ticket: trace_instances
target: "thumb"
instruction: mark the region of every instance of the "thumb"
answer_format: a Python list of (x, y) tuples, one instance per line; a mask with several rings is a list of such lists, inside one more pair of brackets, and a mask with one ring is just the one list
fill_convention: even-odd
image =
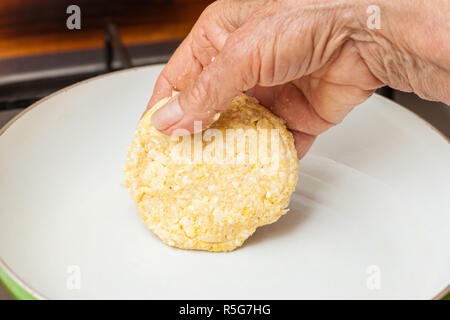
[[(201, 129), (204, 129), (217, 119), (221, 112), (228, 107), (234, 97), (251, 88), (257, 84), (258, 72), (250, 50), (243, 49), (244, 44), (237, 41), (228, 41), (224, 48), (190, 85), (177, 95), (173, 97), (161, 108), (156, 111), (152, 116), (152, 122), (155, 128), (164, 133), (170, 135), (177, 129), (185, 129), (190, 132), (194, 132), (194, 121), (201, 121)], [(195, 130), (199, 131), (200, 128), (196, 122)]]

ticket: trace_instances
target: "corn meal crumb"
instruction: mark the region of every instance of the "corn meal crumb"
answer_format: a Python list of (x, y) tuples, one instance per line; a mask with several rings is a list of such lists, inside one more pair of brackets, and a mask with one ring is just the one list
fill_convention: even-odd
[[(242, 245), (244, 241), (254, 233), (257, 227), (275, 222), (279, 217), (287, 212), (286, 208), (298, 178), (298, 161), (292, 136), (281, 120), (259, 104), (257, 100), (243, 94), (235, 98), (231, 104), (210, 127), (223, 131), (227, 129), (279, 129), (280, 143), (278, 150), (278, 166), (274, 169), (269, 166), (258, 158), (255, 163), (217, 163), (213, 162), (191, 163), (179, 163), (172, 158), (173, 151), (181, 142), (157, 131), (151, 124), (151, 115), (170, 98), (163, 99), (141, 119), (129, 148), (124, 171), (126, 184), (136, 204), (138, 212), (147, 226), (151, 230), (166, 244), (177, 248), (216, 251), (230, 251)], [(212, 147), (211, 139), (203, 139), (202, 144), (203, 154)], [(245, 146), (243, 154), (235, 153), (234, 157), (248, 156), (250, 146)]]

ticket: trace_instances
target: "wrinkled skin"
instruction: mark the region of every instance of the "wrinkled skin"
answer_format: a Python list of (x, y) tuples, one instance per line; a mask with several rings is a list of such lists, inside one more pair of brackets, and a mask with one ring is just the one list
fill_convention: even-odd
[[(448, 16), (450, 0), (437, 1), (430, 5), (420, 0), (381, 0), (377, 1), (293, 0), (222, 0), (214, 3), (205, 10), (187, 37), (176, 51), (160, 75), (149, 103), (148, 108), (164, 97), (170, 96), (173, 90), (182, 91), (152, 116), (153, 125), (167, 135), (177, 129), (181, 128), (193, 131), (193, 120), (202, 120), (204, 128), (212, 122), (215, 114), (228, 106), (233, 97), (243, 92), (253, 95), (264, 105), (286, 121), (287, 126), (293, 133), (299, 158), (303, 157), (312, 144), (316, 136), (342, 121), (353, 108), (371, 96), (375, 89), (385, 85), (401, 90), (415, 92), (425, 98), (450, 103), (450, 46)], [(367, 6), (377, 4), (381, 9), (382, 30), (372, 30), (367, 27)]]

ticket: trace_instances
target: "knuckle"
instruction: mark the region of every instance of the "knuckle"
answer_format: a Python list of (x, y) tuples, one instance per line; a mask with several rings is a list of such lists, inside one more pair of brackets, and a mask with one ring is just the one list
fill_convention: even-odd
[(246, 90), (255, 86), (259, 81), (259, 75), (261, 63), (260, 62), (260, 54), (255, 36), (246, 32), (241, 32), (234, 35), (227, 40), (224, 50), (225, 54), (225, 60), (227, 60), (229, 66), (235, 69), (234, 74), (240, 78)]
[(216, 16), (218, 12), (219, 13), (223, 11), (221, 10), (228, 4), (226, 3), (230, 1), (228, 0), (217, 0), (207, 6), (204, 10), (201, 15), (201, 18), (209, 18), (212, 16)]
[(185, 106), (187, 112), (196, 114), (197, 113), (202, 113), (207, 105), (209, 105), (208, 101), (211, 99), (211, 86), (209, 85), (209, 81), (204, 81), (204, 75), (201, 80), (196, 82), (190, 89), (186, 97)]

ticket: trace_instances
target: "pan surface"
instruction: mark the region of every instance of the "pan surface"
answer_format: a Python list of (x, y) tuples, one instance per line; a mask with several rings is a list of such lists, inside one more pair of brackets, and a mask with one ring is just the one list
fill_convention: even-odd
[(55, 299), (126, 298), (185, 299), (295, 299), (300, 298), (431, 299), (444, 290), (450, 282), (450, 150), (448, 141), (425, 122), (404, 108), (376, 95), (351, 112), (343, 123), (320, 136), (310, 152), (300, 163), (299, 181), (290, 205), (290, 212), (274, 224), (261, 228), (239, 249), (230, 253), (212, 253), (174, 249), (163, 244), (141, 222), (130, 196), (124, 187), (122, 169), (132, 135), (162, 66), (152, 66), (119, 72), (91, 79), (63, 90), (33, 105), (0, 132), (0, 264), (2, 279), (10, 278), (34, 297)]

